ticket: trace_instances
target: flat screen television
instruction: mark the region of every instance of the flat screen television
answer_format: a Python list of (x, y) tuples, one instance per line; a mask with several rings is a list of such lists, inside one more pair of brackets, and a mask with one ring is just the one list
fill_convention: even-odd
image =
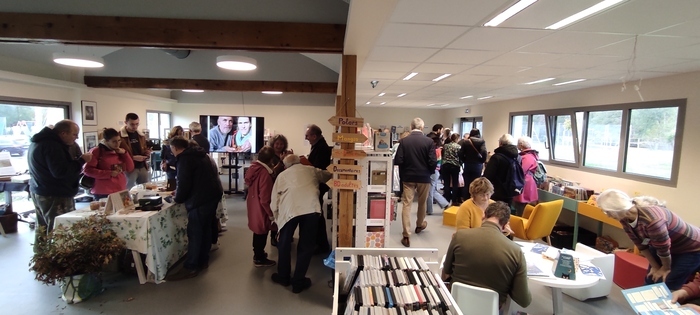
[(229, 152), (256, 153), (264, 146), (264, 117), (246, 116), (212, 115), (200, 115), (200, 123), (202, 127), (202, 134), (210, 141), (210, 152)]

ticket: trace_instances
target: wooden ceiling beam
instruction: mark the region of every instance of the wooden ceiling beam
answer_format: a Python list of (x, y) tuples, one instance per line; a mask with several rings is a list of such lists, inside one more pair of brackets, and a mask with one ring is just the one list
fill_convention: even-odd
[(0, 42), (91, 45), (129, 47), (152, 47), (178, 49), (207, 49), (330, 53), (342, 53), (346, 26), (342, 24), (324, 24), (281, 22), (232, 21), (212, 20), (180, 19), (107, 16), (69, 15), (0, 12)]
[(176, 90), (187, 89), (197, 89), (219, 91), (251, 91), (255, 92), (268, 91), (278, 91), (290, 93), (304, 93), (337, 94), (337, 83), (333, 82), (296, 82), (274, 81), (248, 81), (226, 80), (184, 79), (151, 78), (117, 77), (85, 76), (84, 81), (88, 87), (99, 88), (122, 88), (145, 89), (172, 89)]

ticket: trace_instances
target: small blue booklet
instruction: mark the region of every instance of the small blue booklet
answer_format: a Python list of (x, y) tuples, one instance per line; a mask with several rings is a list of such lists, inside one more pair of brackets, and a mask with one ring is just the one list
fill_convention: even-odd
[(543, 254), (545, 252), (549, 249), (549, 246), (545, 244), (536, 243), (531, 249), (531, 252), (539, 254)]
[(621, 292), (628, 302), (636, 314), (647, 315), (684, 314), (699, 314), (692, 309), (681, 306), (677, 303), (671, 303), (672, 294), (665, 283), (658, 283), (625, 290), (621, 290)]

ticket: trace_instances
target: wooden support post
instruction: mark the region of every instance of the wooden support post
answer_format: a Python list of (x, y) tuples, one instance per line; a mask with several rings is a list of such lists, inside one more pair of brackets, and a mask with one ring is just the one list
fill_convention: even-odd
[[(343, 55), (342, 63), (341, 94), (337, 99), (336, 104), (336, 116), (356, 117), (356, 90), (357, 56), (353, 55)], [(353, 221), (355, 210), (354, 190), (340, 190), (339, 195), (338, 216), (339, 220), (338, 233), (338, 247), (353, 247)], [(352, 127), (341, 127), (340, 133), (355, 133), (358, 128)], [(341, 143), (341, 149), (354, 149), (355, 143)], [(355, 163), (353, 159), (341, 159), (339, 164), (352, 165)], [(356, 175), (339, 175), (339, 179), (347, 179), (351, 180), (355, 179)]]

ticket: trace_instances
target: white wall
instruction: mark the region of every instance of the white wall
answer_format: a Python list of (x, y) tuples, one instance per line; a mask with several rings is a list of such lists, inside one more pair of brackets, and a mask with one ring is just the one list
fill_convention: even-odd
[[(548, 166), (548, 173), (581, 182), (583, 186), (600, 191), (609, 188), (621, 189), (631, 195), (650, 195), (667, 201), (669, 208), (691, 223), (700, 226), (700, 213), (697, 209), (695, 195), (700, 187), (697, 180), (700, 173), (700, 147), (695, 143), (700, 132), (700, 125), (694, 121), (700, 116), (700, 71), (673, 76), (644, 80), (640, 91), (646, 101), (687, 98), (686, 116), (683, 137), (680, 167), (677, 187), (662, 186), (609, 176), (594, 174), (567, 167)], [(621, 93), (621, 84), (505, 101), (470, 107), (472, 113), (464, 114), (465, 107), (446, 110), (444, 120), (451, 120), (457, 117), (468, 117), (483, 116), (484, 134), (491, 135), (487, 139), (487, 150), (492, 151), (497, 145), (497, 139), (502, 134), (508, 132), (509, 112), (529, 111), (531, 110), (589, 106), (639, 102), (640, 98), (634, 90), (630, 88)]]

